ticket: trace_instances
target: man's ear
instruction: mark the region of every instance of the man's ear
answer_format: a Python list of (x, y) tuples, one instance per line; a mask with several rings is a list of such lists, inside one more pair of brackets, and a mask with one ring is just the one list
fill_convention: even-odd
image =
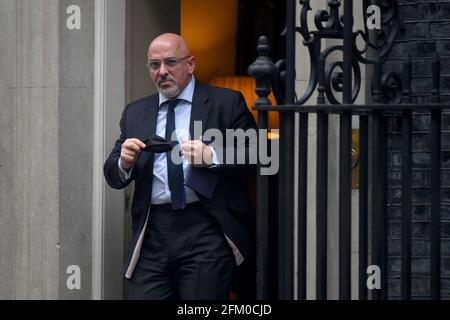
[(189, 71), (190, 75), (194, 74), (196, 64), (196, 60), (194, 56), (192, 56), (189, 60), (188, 65), (189, 63)]

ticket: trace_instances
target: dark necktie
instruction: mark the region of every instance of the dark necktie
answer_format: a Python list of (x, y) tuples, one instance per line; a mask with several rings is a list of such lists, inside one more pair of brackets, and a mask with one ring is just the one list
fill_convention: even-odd
[[(172, 161), (171, 156), (171, 152), (167, 152), (167, 164), (168, 180), (169, 188), (171, 192), (171, 202), (173, 210), (185, 208), (186, 198), (185, 200), (184, 181), (183, 168), (182, 164), (176, 164)], [(165, 138), (170, 142), (172, 134), (175, 130), (175, 108), (180, 100), (176, 99), (168, 102), (168, 107)], [(175, 148), (179, 148), (179, 144), (178, 146)]]

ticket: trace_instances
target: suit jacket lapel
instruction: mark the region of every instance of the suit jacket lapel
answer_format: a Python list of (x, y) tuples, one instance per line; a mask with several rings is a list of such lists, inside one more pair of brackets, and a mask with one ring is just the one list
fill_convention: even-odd
[(207, 95), (205, 86), (198, 82), (196, 82), (193, 98), (191, 110), (190, 127), (189, 126), (190, 135), (192, 140), (196, 140), (200, 138), (197, 131), (197, 136), (194, 136), (194, 121), (201, 121), (202, 127), (202, 135), (205, 130), (208, 119), (210, 109), (210, 105), (208, 95)]
[[(156, 132), (156, 128), (159, 106), (159, 97), (157, 93), (149, 98), (145, 107), (146, 108), (144, 114), (142, 118), (142, 128), (141, 132), (143, 133), (142, 139), (145, 139)], [(149, 161), (153, 154), (149, 152), (141, 152), (141, 156), (143, 163), (147, 166)], [(151, 160), (149, 163), (154, 163)]]

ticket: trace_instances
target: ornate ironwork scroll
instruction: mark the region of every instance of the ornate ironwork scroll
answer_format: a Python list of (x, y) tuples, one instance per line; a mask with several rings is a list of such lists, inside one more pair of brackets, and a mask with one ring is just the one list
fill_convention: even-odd
[[(322, 39), (343, 39), (343, 20), (338, 8), (342, 5), (340, 0), (328, 0), (329, 9), (316, 11), (313, 18), (315, 30), (311, 30), (308, 24), (308, 19), (311, 12), (311, 0), (298, 0), (302, 7), (300, 14), (300, 26), (295, 29), (303, 37), (303, 43), (308, 49), (310, 64), (309, 83), (303, 95), (296, 98), (296, 104), (304, 104), (317, 88), (319, 92), (318, 103), (325, 103), (325, 95), (330, 104), (340, 104), (341, 100), (336, 93), (342, 93), (343, 83), (343, 45), (337, 45), (322, 49)], [(354, 103), (359, 93), (361, 85), (361, 72), (359, 64), (381, 64), (388, 57), (401, 26), (398, 17), (398, 9), (397, 0), (379, 0), (375, 1), (363, 0), (362, 9), (363, 18), (365, 22), (369, 19), (368, 8), (372, 5), (377, 5), (381, 12), (381, 25), (379, 30), (369, 30), (367, 23), (364, 23), (364, 29), (353, 31), (353, 79), (352, 98)], [(398, 76), (394, 74), (384, 74), (380, 73), (380, 79), (375, 79), (380, 82), (385, 101), (398, 102), (398, 95), (401, 91), (401, 82)], [(283, 59), (274, 64), (278, 69), (272, 76), (272, 87), (278, 104), (284, 104), (284, 86), (285, 64)], [(371, 48), (376, 53), (373, 57), (369, 57)], [(329, 61), (331, 55), (335, 56), (334, 61)]]

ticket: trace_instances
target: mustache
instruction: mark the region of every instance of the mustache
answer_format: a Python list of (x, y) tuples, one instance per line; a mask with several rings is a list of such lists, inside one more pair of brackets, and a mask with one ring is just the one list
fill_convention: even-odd
[(172, 77), (168, 76), (161, 76), (161, 77), (158, 81), (158, 85), (162, 85), (160, 84), (165, 81), (170, 81), (174, 82), (174, 79)]

